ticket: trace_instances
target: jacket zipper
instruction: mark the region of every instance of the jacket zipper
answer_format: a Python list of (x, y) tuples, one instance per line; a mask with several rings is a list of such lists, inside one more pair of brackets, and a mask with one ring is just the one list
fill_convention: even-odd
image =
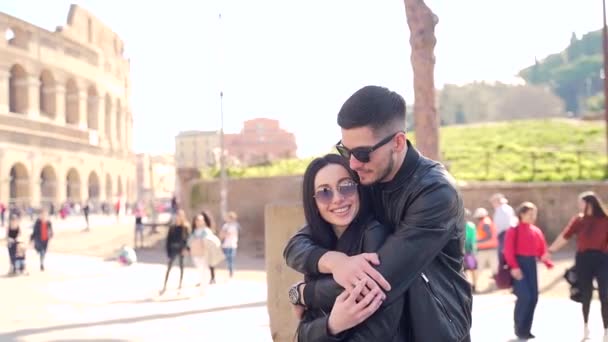
[(444, 305), (434, 291), (427, 276), (423, 273), (421, 273), (421, 276), (425, 282), (434, 300), (435, 300), (450, 322), (452, 322), (452, 320), (447, 310)]

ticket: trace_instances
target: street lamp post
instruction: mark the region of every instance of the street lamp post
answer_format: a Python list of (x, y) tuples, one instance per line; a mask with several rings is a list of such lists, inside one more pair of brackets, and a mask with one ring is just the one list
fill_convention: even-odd
[(220, 116), (221, 120), (220, 127), (220, 212), (223, 220), (227, 212), (227, 178), (225, 160), (224, 130), (223, 100), (223, 90), (220, 93)]

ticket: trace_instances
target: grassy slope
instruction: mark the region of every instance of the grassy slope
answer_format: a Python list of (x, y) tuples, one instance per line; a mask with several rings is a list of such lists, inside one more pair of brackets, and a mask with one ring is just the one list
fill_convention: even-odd
[[(590, 122), (562, 119), (533, 120), (441, 127), (441, 146), (443, 161), (458, 180), (552, 181), (588, 179), (604, 179), (605, 151), (605, 130), (603, 122)], [(310, 159), (303, 160), (286, 160), (277, 162), (272, 165), (229, 170), (231, 177), (264, 177), (297, 174), (302, 174)], [(409, 138), (415, 141), (415, 136), (409, 133)]]

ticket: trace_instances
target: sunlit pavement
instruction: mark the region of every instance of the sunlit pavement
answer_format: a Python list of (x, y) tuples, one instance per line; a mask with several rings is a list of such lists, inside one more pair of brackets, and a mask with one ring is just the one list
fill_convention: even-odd
[[(194, 269), (186, 269), (183, 291), (177, 292), (178, 270), (174, 267), (166, 294), (159, 296), (165, 269), (163, 265), (141, 264), (125, 267), (96, 258), (52, 254), (48, 256), (46, 273), (37, 270), (37, 256), (31, 252), (28, 256), (29, 276), (0, 277), (0, 341), (165, 341), (169, 338), (184, 341), (271, 341), (266, 306), (266, 286), (262, 280), (225, 280), (225, 273), (218, 274), (218, 284), (208, 287), (204, 295), (194, 285), (199, 281)], [(566, 299), (540, 297), (533, 330), (537, 341), (580, 341), (582, 329), (579, 305)], [(475, 296), (474, 304), (473, 341), (509, 341), (513, 339), (512, 327), (513, 297), (507, 293)], [(591, 325), (594, 341), (601, 341), (602, 327), (598, 302), (592, 303)], [(6, 273), (7, 252), (0, 254), (0, 273)]]
[[(168, 284), (168, 291), (162, 296), (158, 295), (166, 268), (161, 265), (138, 264), (125, 268), (113, 262), (105, 262), (96, 258), (56, 255), (48, 255), (47, 271), (43, 273), (37, 270), (37, 259), (35, 255), (28, 255), (30, 275), (8, 278), (0, 278), (0, 331), (0, 341), (165, 341), (169, 338), (184, 341), (270, 341), (266, 306), (266, 288), (263, 282), (238, 280), (228, 281), (218, 276), (218, 284), (208, 287), (204, 296), (194, 285), (198, 282), (196, 271), (187, 268), (184, 279), (184, 287), (179, 294), (176, 289), (178, 282), (178, 269), (174, 268)], [(8, 263), (6, 253), (0, 257), (0, 273), (6, 270), (4, 266)]]

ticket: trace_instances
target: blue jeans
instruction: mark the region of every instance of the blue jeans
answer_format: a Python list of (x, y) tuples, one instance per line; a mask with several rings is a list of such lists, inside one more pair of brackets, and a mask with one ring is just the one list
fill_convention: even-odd
[(40, 262), (40, 268), (44, 270), (44, 263), (45, 257), (47, 250), (49, 241), (45, 241), (35, 241), (35, 248), (38, 254), (39, 254)]
[(16, 243), (10, 243), (10, 241), (8, 245), (8, 249), (10, 264), (10, 272), (13, 273), (16, 271), (15, 263), (16, 259), (16, 255), (17, 245)]
[(523, 279), (513, 281), (513, 291), (517, 298), (514, 311), (515, 334), (521, 338), (530, 337), (534, 314), (539, 292), (538, 287), (536, 257), (530, 256), (517, 256), (517, 261), (523, 275)]
[(236, 253), (237, 249), (235, 248), (222, 248), (224, 253), (226, 257), (226, 262), (228, 269), (230, 277), (232, 277), (234, 272), (234, 260), (236, 256)]

